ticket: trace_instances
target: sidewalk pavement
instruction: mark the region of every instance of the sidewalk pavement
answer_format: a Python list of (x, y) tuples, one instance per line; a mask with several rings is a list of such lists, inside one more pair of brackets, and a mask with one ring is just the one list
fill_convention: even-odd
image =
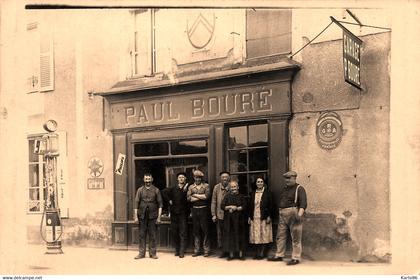
[(303, 260), (300, 264), (293, 266), (287, 266), (285, 262), (271, 262), (264, 260), (254, 260), (248, 257), (245, 261), (237, 260), (228, 261), (219, 258), (215, 255), (206, 258), (202, 256), (194, 257), (188, 254), (182, 259), (168, 252), (158, 252), (159, 259), (146, 258), (138, 260), (134, 259), (138, 252), (130, 250), (126, 251), (112, 250), (104, 248), (63, 247), (64, 254), (53, 255), (45, 253), (47, 247), (39, 245), (29, 245), (24, 247), (24, 252), (15, 252), (25, 256), (9, 271), (2, 271), (0, 274), (56, 275), (71, 274), (131, 274), (144, 274), (177, 275), (183, 274), (194, 275), (249, 275), (316, 274), (382, 274), (390, 272), (391, 265), (387, 264), (315, 261)]

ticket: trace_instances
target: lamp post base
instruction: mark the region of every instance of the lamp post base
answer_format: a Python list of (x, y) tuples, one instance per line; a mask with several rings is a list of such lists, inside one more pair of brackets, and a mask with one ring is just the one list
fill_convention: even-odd
[(45, 254), (63, 254), (62, 248), (61, 245), (61, 241), (58, 241), (54, 242), (48, 242), (47, 245), (47, 252), (46, 250)]

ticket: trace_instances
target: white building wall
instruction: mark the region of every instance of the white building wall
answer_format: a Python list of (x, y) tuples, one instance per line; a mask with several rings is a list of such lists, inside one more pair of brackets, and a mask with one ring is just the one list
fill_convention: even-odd
[[(24, 89), (21, 83), (24, 79), (20, 71), (25, 64), (19, 52), (24, 49), (25, 13), (18, 4), (11, 2), (1, 2), (1, 50), (0, 135), (2, 159), (8, 162), (1, 168), (0, 185), (2, 191), (1, 202), (6, 211), (1, 215), (2, 233), (6, 238), (0, 239), (2, 265), (5, 254), (12, 251), (8, 245), (20, 243), (24, 238), (19, 228), (29, 225), (38, 226), (40, 219), (40, 215), (26, 215), (26, 187), (28, 175), (27, 162), (28, 155), (26, 139), (28, 134), (41, 132), (43, 122), (47, 119), (57, 117), (60, 128), (67, 132), (69, 157), (70, 217), (82, 217), (102, 209), (112, 202), (112, 150), (112, 139), (108, 131), (102, 128), (102, 100), (97, 97), (89, 98), (88, 91), (101, 91), (110, 88), (114, 83), (127, 77), (128, 52), (130, 48), (120, 42), (127, 42), (128, 35), (125, 31), (129, 25), (124, 11), (87, 11), (73, 17), (61, 12), (55, 11), (55, 19), (67, 26), (54, 31), (62, 40), (56, 42), (57, 51), (62, 50), (62, 55), (56, 57), (56, 66), (67, 70), (58, 72), (56, 79), (56, 91), (38, 96), (24, 94)], [(393, 57), (393, 65), (397, 65), (390, 78), (404, 81), (398, 84), (392, 83), (391, 116), (391, 125), (396, 128), (391, 141), (391, 149), (399, 152), (402, 144), (405, 157), (395, 152), (391, 154), (392, 169), (391, 174), (394, 178), (404, 174), (411, 178), (418, 168), (410, 163), (415, 161), (412, 151), (417, 136), (416, 127), (404, 129), (406, 123), (401, 124), (400, 113), (406, 119), (416, 119), (412, 104), (417, 102), (413, 88), (405, 85), (416, 79), (415, 72), (404, 67), (416, 59), (405, 54), (412, 49), (404, 48), (398, 52), (400, 61)], [(415, 44), (415, 36), (406, 36), (406, 31), (410, 26), (409, 22), (415, 24), (418, 17), (415, 13), (417, 7), (413, 4), (399, 8), (397, 12), (393, 10), (351, 9), (364, 24), (390, 27), (392, 17), (392, 25), (398, 34), (393, 33), (392, 48)], [(293, 11), (292, 40), (292, 52), (296, 51), (330, 22), (329, 16), (333, 16), (337, 19), (343, 19), (343, 9), (326, 10), (316, 9), (298, 9)], [(104, 165), (105, 189), (100, 191), (87, 190), (86, 181), (89, 176), (86, 162), (92, 156), (103, 157)], [(245, 51), (242, 34), (245, 34), (242, 12), (235, 13), (231, 11), (227, 14), (233, 18), (232, 30), (240, 34), (238, 39), (227, 39), (230, 47), (233, 43), (235, 63), (243, 61)], [(391, 190), (394, 194), (392, 205), (397, 205), (407, 197), (419, 197), (414, 188), (403, 189), (403, 194), (394, 182)], [(331, 26), (316, 42), (339, 39), (342, 35), (339, 27)], [(179, 48), (176, 53), (163, 46), (161, 52), (169, 51), (167, 57), (180, 57), (180, 61), (188, 60), (187, 49)], [(72, 36), (81, 36), (79, 69), (83, 69), (83, 75), (75, 73), (76, 65), (76, 39)], [(375, 33), (380, 30), (348, 26), (357, 35)], [(163, 72), (173, 71), (172, 65), (167, 58), (161, 62)], [(411, 240), (413, 235), (394, 225), (394, 230)], [(415, 186), (418, 179), (405, 179), (405, 185)], [(399, 219), (398, 211), (393, 207), (392, 220)], [(416, 211), (415, 206), (411, 204), (407, 211), (408, 215)], [(14, 220), (8, 226), (2, 226), (9, 218)], [(393, 232), (393, 239), (396, 243), (400, 238)], [(77, 75), (80, 75), (78, 87), (75, 82)], [(407, 244), (404, 251), (413, 251)], [(293, 58), (301, 62), (300, 54)], [(401, 101), (398, 93), (402, 94), (406, 97)], [(415, 224), (416, 220), (412, 218), (408, 224)], [(229, 48), (220, 46), (222, 53)], [(345, 21), (352, 21), (347, 14)], [(10, 236), (10, 242), (3, 241)], [(118, 27), (121, 21), (124, 27)], [(410, 77), (405, 77), (405, 73), (409, 73)], [(76, 100), (76, 89), (79, 94)], [(77, 103), (82, 109), (75, 107)]]

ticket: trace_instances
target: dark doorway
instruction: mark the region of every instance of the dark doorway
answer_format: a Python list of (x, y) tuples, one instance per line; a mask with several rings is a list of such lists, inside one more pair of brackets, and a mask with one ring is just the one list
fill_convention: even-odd
[[(161, 190), (177, 185), (176, 173), (183, 172), (187, 172), (187, 182), (191, 184), (193, 180), (192, 172), (196, 169), (203, 171), (205, 175), (204, 180), (208, 182), (208, 139), (187, 139), (183, 140), (176, 140), (153, 142), (133, 143), (134, 171), (134, 180), (133, 193), (135, 194), (137, 190), (143, 183), (143, 177), (145, 173), (151, 173), (154, 179), (154, 185)], [(163, 213), (167, 215), (168, 209), (168, 205), (164, 201)]]

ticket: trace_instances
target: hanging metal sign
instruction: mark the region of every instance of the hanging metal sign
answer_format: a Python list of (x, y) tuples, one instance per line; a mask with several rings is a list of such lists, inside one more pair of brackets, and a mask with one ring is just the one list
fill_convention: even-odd
[(360, 73), (361, 57), (361, 46), (363, 41), (352, 33), (345, 27), (333, 17), (330, 17), (332, 21), (340, 27), (343, 31), (343, 61), (344, 77), (345, 81), (349, 83), (359, 89), (361, 89), (361, 77)]
[(349, 31), (343, 28), (343, 59), (344, 75), (345, 81), (360, 89), (361, 89), (360, 64), (360, 51), (362, 42), (359, 38), (354, 35)]

